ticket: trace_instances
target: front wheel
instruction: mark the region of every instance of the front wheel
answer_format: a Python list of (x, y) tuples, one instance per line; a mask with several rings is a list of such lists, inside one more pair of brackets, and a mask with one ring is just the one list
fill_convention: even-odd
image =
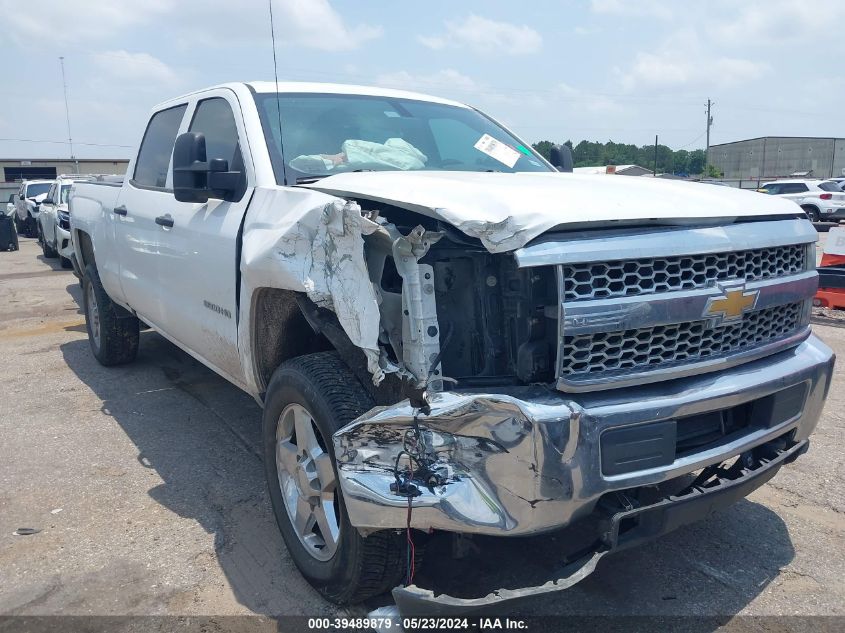
[(355, 603), (385, 592), (400, 583), (405, 573), (406, 548), (404, 536), (393, 531), (375, 532), (364, 538), (349, 522), (336, 473), (332, 433), (373, 407), (372, 400), (352, 372), (334, 351), (300, 357), (286, 362), (275, 371), (267, 390), (263, 419), (263, 436), (265, 469), (274, 514), (290, 554), (303, 576), (330, 601), (339, 604)]
[(89, 341), (93, 355), (104, 367), (128, 363), (134, 360), (137, 354), (139, 343), (139, 320), (121, 307), (113, 303), (103, 287), (94, 264), (88, 264), (83, 281), (83, 309), (85, 313)]
[(38, 222), (38, 236), (42, 249), (43, 256), (46, 258), (53, 259), (57, 257), (58, 255), (57, 251), (49, 244), (44, 234), (43, 229)]

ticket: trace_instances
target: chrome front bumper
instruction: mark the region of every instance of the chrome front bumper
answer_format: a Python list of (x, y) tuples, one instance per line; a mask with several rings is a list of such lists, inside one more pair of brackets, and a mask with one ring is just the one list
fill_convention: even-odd
[(70, 231), (62, 228), (57, 224), (56, 229), (56, 240), (59, 254), (63, 257), (70, 259), (74, 253), (74, 249)]
[[(592, 513), (601, 496), (613, 491), (658, 484), (734, 457), (792, 431), (791, 441), (805, 441), (817, 424), (830, 383), (834, 360), (833, 352), (814, 335), (790, 350), (714, 374), (700, 375), (649, 385), (582, 394), (567, 394), (541, 387), (511, 388), (498, 393), (445, 392), (432, 395), (431, 414), (425, 415), (411, 408), (406, 401), (392, 406), (375, 408), (333, 435), (339, 478), (350, 523), (365, 533), (380, 529), (405, 527), (408, 516), (408, 496), (397, 494), (397, 464), (407, 463), (401, 452), (420, 437), (433, 459), (426, 468), (427, 483), (413, 487), (411, 527), (503, 536), (533, 534), (560, 528)], [(738, 437), (728, 436), (723, 443), (678, 457), (670, 464), (611, 476), (602, 471), (601, 436), (605, 431), (726, 409), (754, 401), (800, 384), (806, 385), (806, 395), (799, 413), (777, 424), (749, 428)]]

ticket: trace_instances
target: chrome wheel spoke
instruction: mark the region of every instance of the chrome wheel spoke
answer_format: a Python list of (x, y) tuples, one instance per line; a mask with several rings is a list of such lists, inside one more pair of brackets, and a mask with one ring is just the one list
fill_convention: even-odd
[(277, 469), (283, 469), (287, 473), (293, 475), (297, 466), (297, 446), (286, 440), (279, 440), (276, 445), (276, 451)]
[(310, 454), (313, 448), (319, 446), (317, 441), (311, 416), (304, 408), (299, 407), (293, 410), (294, 418), (294, 425), (296, 433), (296, 444), (300, 451), (304, 451)]
[(335, 488), (335, 475), (330, 456), (326, 453), (322, 453), (314, 459), (316, 470), (320, 485), (320, 490), (324, 492), (332, 492)]
[(335, 510), (336, 479), (330, 456), (321, 446), (316, 425), (311, 414), (300, 404), (289, 404), (282, 412), (277, 422), (276, 433), (276, 467), (284, 504), (294, 532), (307, 552), (317, 560), (326, 561), (334, 555), (339, 540), (340, 526)]
[(311, 506), (304, 497), (300, 496), (296, 499), (295, 513), (293, 519), (295, 529), (300, 536), (305, 536), (310, 534), (313, 530), (315, 519), (314, 513)]
[(324, 543), (323, 550), (323, 554), (329, 556), (333, 554), (337, 547), (339, 536), (339, 524), (335, 514), (333, 501), (321, 501), (312, 511)]

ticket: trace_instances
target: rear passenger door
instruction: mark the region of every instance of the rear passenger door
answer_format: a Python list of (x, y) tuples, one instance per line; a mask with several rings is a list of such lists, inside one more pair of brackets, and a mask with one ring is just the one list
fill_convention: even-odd
[(235, 93), (225, 88), (202, 93), (187, 116), (190, 121), (185, 131), (205, 134), (207, 159), (227, 159), (230, 170), (242, 172), (242, 184), (233, 202), (212, 198), (205, 203), (181, 203), (171, 197), (170, 216), (172, 227), (161, 233), (161, 262), (159, 291), (164, 294), (162, 323), (168, 335), (228, 378), (242, 384), (244, 378), (238, 353), (237, 336), (240, 228), (254, 185), (254, 173), (240, 109)]
[(803, 183), (783, 183), (782, 194), (786, 197), (798, 203), (802, 203), (807, 195), (808, 189), (807, 185)]
[(159, 329), (164, 327), (164, 295), (162, 291), (160, 270), (170, 268), (163, 245), (167, 236), (157, 219), (171, 213), (176, 203), (172, 191), (171, 161), (174, 144), (187, 109), (186, 103), (157, 111), (150, 119), (141, 144), (131, 177), (122, 188), (117, 204), (109, 213), (115, 224), (115, 241), (120, 264), (120, 281), (126, 303), (144, 320)]

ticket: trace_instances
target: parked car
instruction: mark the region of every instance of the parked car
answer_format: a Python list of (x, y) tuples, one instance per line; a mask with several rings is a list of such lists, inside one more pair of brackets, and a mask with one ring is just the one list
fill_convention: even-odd
[(761, 187), (758, 191), (772, 195), (780, 196), (792, 200), (801, 206), (813, 222), (839, 220), (845, 218), (845, 195), (835, 183), (819, 180), (790, 179), (771, 182)]
[(18, 232), (28, 237), (37, 237), (37, 220), (40, 204), (46, 196), (52, 184), (53, 180), (29, 180), (21, 183), (16, 203), (16, 221)]
[(845, 191), (845, 177), (835, 177), (837, 178), (832, 178), (827, 180), (826, 182), (832, 182), (836, 184), (839, 188), (840, 190)]
[(38, 215), (38, 236), (44, 257), (49, 258), (60, 257), (62, 268), (72, 268), (73, 245), (70, 230), (70, 216), (68, 208), (68, 199), (73, 183), (87, 181), (88, 177), (77, 175), (60, 175), (53, 183), (40, 205), (40, 211)]
[[(258, 82), (225, 84), (173, 99), (154, 108), (123, 182), (79, 182), (70, 200), (74, 252), (83, 271), (83, 304), (92, 354), (103, 365), (116, 366), (136, 359), (141, 321), (253, 396), (263, 407), (263, 452), (272, 507), (291, 557), (303, 575), (331, 602), (355, 602), (391, 589), (401, 612), (473, 607), (565, 588), (591, 573), (600, 558), (702, 517), (749, 494), (806, 451), (831, 381), (834, 355), (810, 330), (810, 308), (817, 281), (814, 229), (792, 202), (726, 187), (693, 187), (682, 181), (559, 173), (525, 142), (477, 110), (453, 101), (403, 91), (338, 85)], [(474, 599), (436, 595), (413, 583), (423, 544), (429, 538), (515, 537), (548, 533), (567, 526), (579, 526), (589, 544), (552, 583)], [(557, 147), (555, 165), (566, 169), (565, 152)]]

